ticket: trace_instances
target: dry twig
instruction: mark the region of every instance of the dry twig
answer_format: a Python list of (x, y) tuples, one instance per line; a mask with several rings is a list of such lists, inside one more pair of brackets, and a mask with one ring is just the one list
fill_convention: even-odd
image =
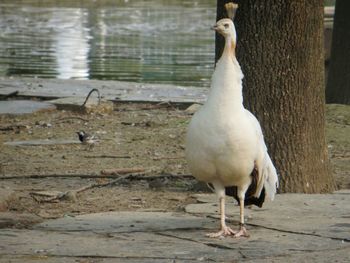
[(82, 192), (93, 188), (109, 186), (115, 184), (121, 180), (125, 179), (130, 175), (125, 175), (106, 183), (95, 183), (84, 186), (78, 189), (65, 191), (65, 192), (52, 191), (48, 191), (32, 192), (30, 194), (34, 199), (35, 201), (40, 202), (57, 202), (61, 200), (65, 200), (76, 201), (77, 199), (77, 194)]
[(123, 180), (151, 180), (169, 178), (183, 179), (188, 178), (194, 178), (190, 175), (176, 175), (168, 174), (152, 176), (144, 176), (132, 174), (127, 174), (105, 183), (93, 183), (74, 190), (69, 190), (64, 192), (54, 191), (47, 191), (31, 192), (30, 194), (34, 199), (35, 201), (40, 202), (57, 202), (63, 200), (77, 201), (77, 194), (93, 188), (105, 187), (114, 185)]
[(131, 157), (132, 156), (124, 155), (119, 155), (121, 156), (117, 155), (86, 155), (88, 156), (84, 156), (84, 158), (107, 158), (122, 159), (130, 159)]
[(145, 169), (143, 168), (117, 168), (115, 169), (106, 169), (101, 171), (101, 175), (105, 176), (106, 175), (119, 175), (124, 174), (137, 173), (141, 173), (145, 172)]
[(64, 117), (57, 119), (57, 122), (63, 122), (67, 120), (76, 119), (81, 120), (85, 122), (89, 122), (89, 121), (88, 119), (77, 116), (70, 116), (68, 117)]

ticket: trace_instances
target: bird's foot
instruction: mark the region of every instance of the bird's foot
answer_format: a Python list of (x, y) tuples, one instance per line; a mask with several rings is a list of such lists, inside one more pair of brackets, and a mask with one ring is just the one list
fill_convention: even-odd
[(244, 225), (242, 224), (240, 224), (240, 228), (239, 231), (235, 232), (235, 234), (233, 235), (235, 238), (242, 237), (249, 237), (249, 235)]
[(225, 226), (223, 227), (222, 227), (220, 231), (214, 233), (210, 233), (206, 234), (207, 237), (214, 238), (218, 238), (227, 236), (234, 235), (237, 233), (229, 227)]
[(89, 145), (86, 147), (86, 151), (90, 151), (89, 152), (93, 151), (94, 145)]

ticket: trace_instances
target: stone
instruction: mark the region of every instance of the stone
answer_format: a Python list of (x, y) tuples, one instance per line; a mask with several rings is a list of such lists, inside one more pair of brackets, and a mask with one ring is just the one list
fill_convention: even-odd
[(46, 102), (27, 100), (13, 100), (9, 101), (0, 101), (0, 114), (27, 114), (42, 110), (55, 110), (56, 108), (53, 104)]

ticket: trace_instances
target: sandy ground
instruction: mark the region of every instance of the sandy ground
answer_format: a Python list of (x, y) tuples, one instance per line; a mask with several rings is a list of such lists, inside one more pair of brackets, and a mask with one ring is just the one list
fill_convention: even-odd
[[(196, 201), (190, 196), (199, 190), (204, 190), (203, 186), (188, 178), (182, 178), (188, 174), (184, 154), (184, 140), (186, 127), (191, 116), (183, 110), (167, 104), (158, 105), (150, 104), (123, 103), (115, 106), (114, 111), (108, 115), (94, 114), (82, 114), (68, 111), (56, 110), (16, 116), (0, 115), (0, 144), (1, 149), (0, 176), (19, 176), (19, 178), (0, 180), (0, 188), (10, 190), (14, 192), (8, 205), (8, 211), (27, 212), (37, 215), (42, 218), (54, 218), (70, 215), (108, 211), (182, 211), (185, 205)], [(349, 161), (350, 107), (333, 105), (327, 107), (327, 138), (338, 188), (350, 188)], [(117, 168), (143, 168), (145, 172), (135, 173), (147, 176), (161, 175), (161, 177), (146, 180), (134, 179), (123, 180), (117, 183), (101, 187), (96, 187), (82, 191), (69, 198), (48, 201), (35, 193), (43, 191), (59, 191), (63, 193), (93, 184), (106, 184), (114, 178), (44, 177), (57, 175), (80, 174), (98, 176), (102, 170)], [(10, 141), (47, 139), (54, 140), (79, 140), (75, 132), (81, 130), (98, 135), (100, 142), (91, 149), (80, 143), (31, 146), (11, 146), (2, 144)], [(43, 179), (30, 178), (31, 175), (43, 175)]]

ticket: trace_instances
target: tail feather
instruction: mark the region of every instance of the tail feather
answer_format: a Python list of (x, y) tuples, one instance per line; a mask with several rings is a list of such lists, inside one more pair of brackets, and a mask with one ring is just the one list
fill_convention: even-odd
[(278, 179), (277, 171), (272, 162), (271, 159), (267, 153), (266, 155), (266, 159), (265, 166), (263, 172), (263, 176), (265, 179), (264, 183), (264, 187), (266, 192), (266, 196), (272, 201), (273, 200), (279, 186)]
[[(255, 205), (262, 208), (266, 196), (269, 200), (273, 201), (275, 195), (277, 191), (279, 185), (277, 172), (267, 152), (266, 152), (263, 166), (261, 170), (261, 176), (259, 176), (259, 170), (256, 166), (253, 170), (251, 174), (252, 181), (245, 193), (244, 206)], [(238, 197), (238, 190), (237, 186), (229, 186), (225, 188), (225, 194), (234, 198), (239, 203), (240, 201)], [(209, 183), (210, 189), (213, 186)]]
[[(253, 205), (257, 206), (261, 208), (263, 205), (265, 198), (265, 189), (263, 188), (261, 192), (259, 197), (256, 197), (252, 195), (247, 195), (248, 191), (245, 195), (244, 204), (244, 206), (248, 206)], [(239, 204), (240, 202), (237, 191), (238, 191), (236, 186), (232, 186), (228, 187), (225, 187), (225, 194), (234, 198), (237, 202)]]

